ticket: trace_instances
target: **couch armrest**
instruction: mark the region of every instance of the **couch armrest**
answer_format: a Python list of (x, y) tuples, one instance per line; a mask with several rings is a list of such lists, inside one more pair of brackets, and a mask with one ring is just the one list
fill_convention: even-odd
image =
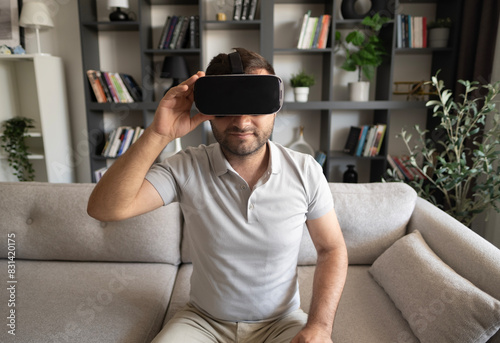
[(500, 299), (500, 257), (500, 250), (454, 218), (422, 198), (418, 198), (408, 226), (408, 232), (419, 230), (430, 247), (441, 259), (458, 273), (495, 298)]

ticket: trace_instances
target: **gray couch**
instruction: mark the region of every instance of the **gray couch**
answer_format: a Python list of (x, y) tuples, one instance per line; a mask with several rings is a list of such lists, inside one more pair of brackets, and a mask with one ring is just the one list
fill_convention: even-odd
[[(182, 244), (182, 215), (176, 203), (147, 214), (121, 222), (99, 222), (86, 214), (87, 201), (93, 184), (0, 183), (0, 230), (2, 242), (0, 246), (2, 290), (0, 294), (0, 312), (3, 322), (0, 331), (0, 342), (135, 342), (150, 342), (164, 324), (188, 299), (191, 268), (188, 248)], [(411, 188), (403, 184), (330, 184), (338, 216), (348, 248), (350, 266), (345, 287), (336, 317), (333, 335), (334, 342), (384, 342), (452, 342), (499, 342), (500, 319), (500, 251), (443, 212), (417, 196)], [(316, 253), (305, 229), (299, 260), (298, 272), (303, 310), (308, 311)]]

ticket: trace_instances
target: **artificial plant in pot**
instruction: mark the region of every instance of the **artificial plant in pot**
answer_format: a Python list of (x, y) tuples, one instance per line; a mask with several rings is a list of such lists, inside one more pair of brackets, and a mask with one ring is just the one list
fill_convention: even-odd
[(367, 30), (356, 29), (348, 33), (343, 40), (340, 31), (336, 31), (336, 41), (342, 47), (345, 52), (346, 56), (341, 68), (347, 71), (358, 72), (358, 81), (350, 84), (350, 99), (354, 101), (367, 101), (369, 92), (369, 82), (361, 80), (364, 78), (369, 81), (373, 79), (377, 67), (381, 65), (386, 51), (378, 35), (383, 25), (389, 21), (389, 18), (381, 16), (377, 13), (372, 16), (367, 16), (362, 20), (361, 24), (365, 26)]
[(449, 18), (439, 18), (434, 21), (429, 23), (427, 27), (429, 34), (429, 47), (439, 48), (440, 47), (447, 47), (448, 43), (450, 30), (452, 25), (452, 20), (448, 17)]
[(32, 165), (28, 158), (28, 149), (25, 138), (28, 137), (27, 133), (29, 128), (33, 128), (33, 119), (22, 117), (15, 117), (3, 122), (3, 133), (0, 138), (2, 144), (0, 145), (7, 153), (7, 160), (9, 164), (14, 170), (13, 174), (17, 177), (19, 181), (34, 181), (34, 170)]
[[(431, 82), (436, 89), (438, 98), (427, 103), (433, 110), (433, 116), (439, 118), (439, 125), (431, 132), (415, 127), (418, 142), (416, 146), (409, 146), (412, 135), (403, 128), (401, 136), (410, 155), (409, 163), (423, 174), (423, 179), (408, 182), (418, 193), (422, 197), (441, 208), (469, 227), (477, 215), (492, 208), (499, 211), (500, 191), (500, 113), (495, 107), (494, 99), (500, 92), (500, 81), (493, 84), (478, 86), (478, 82), (458, 81), (465, 87), (464, 93), (459, 95), (459, 100), (455, 101), (450, 90), (445, 89), (443, 82), (434, 75)], [(398, 180), (394, 171), (388, 170), (389, 180)], [(490, 124), (485, 127), (485, 121), (490, 117)], [(416, 162), (421, 161), (422, 167)]]
[(315, 79), (313, 75), (305, 73), (304, 70), (300, 72), (291, 76), (290, 83), (294, 90), (295, 100), (297, 102), (308, 102), (309, 88), (315, 84)]

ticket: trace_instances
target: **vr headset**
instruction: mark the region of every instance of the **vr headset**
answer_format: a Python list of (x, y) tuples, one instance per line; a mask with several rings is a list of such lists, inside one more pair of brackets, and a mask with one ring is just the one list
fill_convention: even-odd
[(227, 116), (232, 115), (262, 115), (273, 114), (279, 111), (283, 104), (283, 83), (281, 79), (274, 75), (265, 75), (243, 74), (243, 69), (240, 56), (238, 52), (229, 54), (231, 67), (233, 74), (225, 75), (211, 75), (202, 77), (197, 80), (194, 86), (194, 101), (196, 106), (200, 113), (207, 115)]

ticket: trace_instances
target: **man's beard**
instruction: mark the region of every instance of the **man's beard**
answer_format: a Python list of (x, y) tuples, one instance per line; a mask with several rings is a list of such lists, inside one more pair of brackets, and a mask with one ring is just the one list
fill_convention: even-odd
[[(212, 131), (216, 140), (221, 146), (224, 151), (236, 156), (246, 156), (254, 154), (262, 148), (267, 142), (271, 136), (274, 125), (274, 121), (272, 126), (263, 130), (259, 130), (254, 127), (249, 127), (242, 129), (234, 126), (227, 129), (223, 133), (219, 132), (212, 124)], [(254, 139), (248, 142), (239, 141), (237, 137), (231, 136), (231, 133), (252, 133)]]

